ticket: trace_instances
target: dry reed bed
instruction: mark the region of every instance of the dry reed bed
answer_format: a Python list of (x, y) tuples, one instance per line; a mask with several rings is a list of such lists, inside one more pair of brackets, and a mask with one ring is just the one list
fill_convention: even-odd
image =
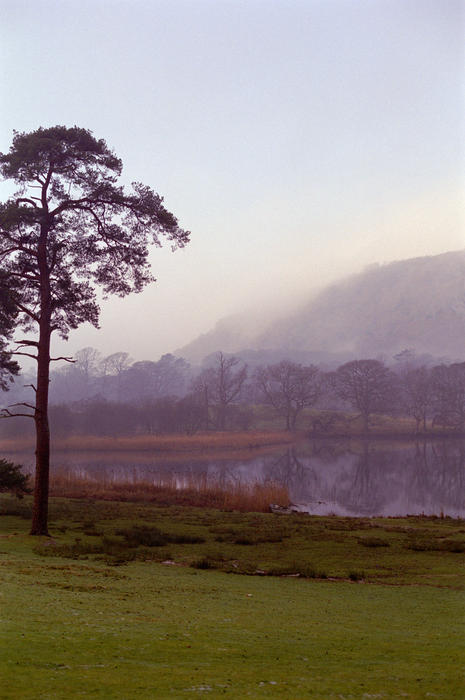
[[(182, 435), (145, 435), (125, 437), (107, 437), (74, 435), (64, 438), (54, 438), (52, 445), (54, 450), (87, 451), (142, 451), (165, 452), (198, 452), (216, 450), (228, 450), (232, 451), (287, 444), (294, 440), (295, 436), (286, 431), (276, 432), (259, 431), (247, 432), (238, 432), (201, 433), (192, 436)], [(7, 452), (21, 451), (34, 448), (34, 438), (13, 439), (0, 440), (0, 448)]]
[(150, 502), (165, 506), (180, 505), (247, 512), (268, 512), (271, 503), (287, 506), (290, 501), (287, 487), (274, 483), (269, 483), (230, 481), (226, 482), (214, 477), (183, 477), (182, 482), (177, 482), (174, 477), (164, 477), (154, 481), (139, 480), (135, 479), (123, 481), (93, 479), (87, 476), (76, 476), (60, 473), (51, 476), (50, 495), (58, 497), (137, 502)]

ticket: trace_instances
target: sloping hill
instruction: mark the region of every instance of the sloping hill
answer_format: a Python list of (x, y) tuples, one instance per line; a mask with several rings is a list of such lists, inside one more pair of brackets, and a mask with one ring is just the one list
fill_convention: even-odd
[(289, 356), (310, 352), (320, 355), (340, 353), (357, 357), (368, 357), (383, 354), (390, 356), (405, 348), (413, 348), (418, 352), (451, 359), (465, 359), (465, 250), (427, 257), (422, 257), (381, 265), (373, 265), (362, 272), (324, 289), (318, 296), (292, 314), (273, 323), (264, 330), (238, 317), (222, 320), (212, 331), (177, 352), (186, 357), (195, 359), (220, 349), (230, 353), (246, 349), (278, 351)]
[(326, 289), (313, 301), (292, 317), (277, 322), (258, 339), (259, 346), (326, 351), (346, 351), (358, 356), (369, 356), (379, 353), (394, 353), (408, 346), (438, 356), (465, 357), (465, 250), (431, 257), (423, 257), (372, 267)]

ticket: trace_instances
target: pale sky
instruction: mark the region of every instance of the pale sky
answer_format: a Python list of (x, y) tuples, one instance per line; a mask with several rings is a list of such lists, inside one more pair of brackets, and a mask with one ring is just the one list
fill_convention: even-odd
[[(183, 251), (154, 250), (152, 266), (158, 282), (141, 294), (103, 303), (100, 330), (85, 326), (71, 334), (67, 353), (90, 344), (105, 353), (127, 351), (136, 359), (157, 359), (211, 328), (220, 317), (239, 311), (276, 308), (347, 272), (361, 269), (367, 264), (455, 250), (465, 247), (464, 203), (465, 143), (465, 2), (453, 0), (0, 0), (1, 41), (0, 46), (2, 113), (0, 128), (0, 152), (9, 150), (13, 129), (24, 131), (59, 124), (89, 128), (97, 138), (104, 138), (124, 162), (124, 181), (140, 180), (158, 190), (183, 227), (192, 230), (192, 242)], [(2, 199), (10, 192), (6, 185), (1, 185)]]

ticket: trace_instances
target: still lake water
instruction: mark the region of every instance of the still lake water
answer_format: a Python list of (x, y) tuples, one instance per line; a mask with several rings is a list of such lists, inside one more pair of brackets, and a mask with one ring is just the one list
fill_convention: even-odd
[[(220, 481), (224, 484), (238, 482), (274, 482), (287, 486), (292, 500), (301, 509), (314, 514), (333, 514), (351, 516), (400, 516), (409, 514), (444, 515), (465, 518), (465, 440), (457, 439), (412, 442), (364, 441), (357, 442), (325, 439), (299, 442), (291, 446), (282, 446), (265, 455), (252, 451), (249, 458), (240, 460), (184, 457), (180, 459), (165, 458), (146, 452), (54, 452), (52, 458), (52, 474), (55, 469), (100, 480), (126, 480), (182, 483), (210, 480)], [(32, 471), (33, 455), (16, 453), (3, 456), (25, 466)]]

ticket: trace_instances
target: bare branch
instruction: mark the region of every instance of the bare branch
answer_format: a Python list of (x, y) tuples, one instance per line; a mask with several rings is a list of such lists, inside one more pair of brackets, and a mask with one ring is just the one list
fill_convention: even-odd
[(50, 361), (65, 361), (70, 363), (74, 363), (77, 361), (72, 358), (68, 357), (61, 356), (63, 357), (59, 357), (55, 358), (50, 357)]
[(34, 419), (34, 415), (22, 413), (11, 413), (8, 408), (5, 408), (0, 410), (0, 419), (3, 418), (22, 417), (26, 417)]
[(18, 402), (20, 403), (16, 403), (9, 406), (9, 408), (13, 408), (19, 406), (24, 406), (31, 409), (35, 411), (36, 407), (26, 402)]
[(24, 385), (24, 388), (32, 388), (35, 393), (37, 393), (37, 388), (31, 383), (32, 384)]

